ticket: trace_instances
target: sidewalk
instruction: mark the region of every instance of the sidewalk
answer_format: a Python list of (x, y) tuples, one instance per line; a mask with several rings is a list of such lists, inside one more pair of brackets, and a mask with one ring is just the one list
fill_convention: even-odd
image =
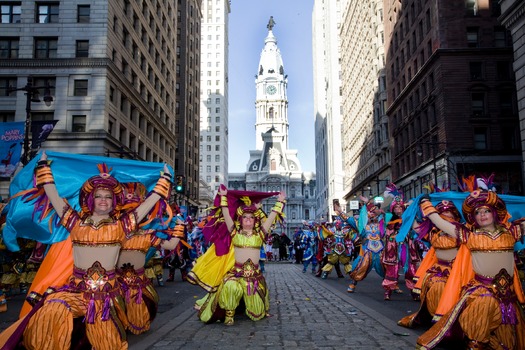
[(164, 312), (157, 317), (150, 332), (137, 338), (130, 339), (130, 350), (207, 349), (251, 349), (352, 349), (358, 350), (371, 349), (415, 349), (417, 334), (407, 329), (400, 333), (400, 327), (365, 305), (349, 299), (345, 289), (336, 289), (311, 274), (302, 274), (302, 265), (283, 263), (266, 263), (266, 278), (270, 292), (270, 312), (273, 316), (254, 323), (245, 316), (236, 316), (234, 325), (229, 327), (221, 323), (206, 325), (199, 321), (196, 312), (192, 307), (196, 298), (205, 294), (196, 286), (195, 296), (188, 298), (173, 308)]

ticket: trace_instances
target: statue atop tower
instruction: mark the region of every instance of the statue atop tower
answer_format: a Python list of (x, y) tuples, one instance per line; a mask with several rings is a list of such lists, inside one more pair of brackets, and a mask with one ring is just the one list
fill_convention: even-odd
[(270, 17), (269, 21), (267, 25), (267, 29), (271, 31), (272, 29), (276, 24), (275, 20), (274, 22), (273, 16), (270, 16)]

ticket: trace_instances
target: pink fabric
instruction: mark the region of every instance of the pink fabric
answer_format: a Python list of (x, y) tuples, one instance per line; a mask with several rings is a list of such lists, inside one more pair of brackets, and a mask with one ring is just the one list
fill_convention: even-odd
[[(226, 224), (218, 218), (214, 217), (218, 210), (221, 209), (220, 204), (220, 195), (217, 193), (214, 200), (213, 208), (210, 214), (212, 218), (203, 229), (203, 235), (206, 241), (211, 244), (215, 244), (216, 254), (218, 256), (226, 255), (229, 251), (231, 242), (231, 236)], [(238, 207), (245, 204), (239, 199), (246, 196), (250, 198), (253, 203), (261, 202), (263, 199), (278, 195), (280, 192), (262, 192), (250, 191), (228, 190), (227, 194), (228, 208), (231, 217), (235, 220)], [(220, 188), (224, 188), (222, 184)]]

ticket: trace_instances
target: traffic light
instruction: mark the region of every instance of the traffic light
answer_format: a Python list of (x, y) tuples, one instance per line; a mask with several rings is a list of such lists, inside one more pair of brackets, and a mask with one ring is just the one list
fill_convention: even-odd
[(175, 187), (175, 191), (178, 193), (184, 193), (184, 176), (179, 175), (179, 176), (176, 177)]

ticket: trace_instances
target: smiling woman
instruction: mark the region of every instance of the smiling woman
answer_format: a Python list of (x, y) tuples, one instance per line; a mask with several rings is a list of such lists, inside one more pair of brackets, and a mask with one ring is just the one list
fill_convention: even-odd
[[(523, 242), (525, 229), (523, 218), (509, 223), (510, 215), (503, 200), (493, 191), (474, 189), (465, 199), (462, 206), (463, 215), (466, 219), (466, 224), (448, 221), (441, 217), (426, 195), (421, 198), (420, 207), (423, 215), (445, 234), (463, 243), (453, 265), (449, 280), (439, 303), (456, 301), (455, 305), (418, 339), (418, 349), (432, 349), (444, 340), (450, 340), (452, 327), (459, 327), (463, 333), (461, 337), (467, 339), (467, 347), (472, 349), (493, 348), (491, 344), (497, 344), (497, 348), (514, 349), (525, 349), (525, 320), (519, 303), (525, 303), (525, 299), (515, 264), (514, 255), (514, 247), (517, 242)], [(463, 283), (453, 283), (462, 279)]]
[[(0, 348), (5, 349), (16, 348), (22, 334), (24, 347), (32, 349), (68, 349), (77, 346), (72, 344), (73, 334), (85, 334), (91, 347), (98, 349), (127, 349), (125, 333), (121, 332), (128, 322), (122, 307), (122, 292), (116, 278), (116, 263), (124, 240), (139, 232), (139, 224), (161, 199), (165, 201), (169, 198), (171, 186), (171, 175), (166, 165), (157, 183), (147, 198), (136, 208), (126, 211), (123, 205), (123, 188), (118, 180), (110, 174), (110, 169), (104, 164), (99, 165), (100, 174), (91, 177), (85, 181), (80, 189), (79, 199), (80, 211), (76, 211), (59, 195), (51, 168), (51, 162), (44, 151), (35, 169), (36, 186), (34, 198), (40, 196), (35, 207), (45, 213), (41, 219), (54, 209), (60, 224), (70, 233), (66, 240), (52, 245), (35, 279), (28, 299), (32, 299), (36, 305), (29, 311), (22, 310), (20, 323), (16, 323), (0, 335)], [(55, 276), (53, 279), (45, 279), (47, 274)], [(64, 272), (55, 275), (55, 270)], [(85, 343), (85, 338), (76, 340)], [(61, 173), (57, 178), (64, 178)]]

